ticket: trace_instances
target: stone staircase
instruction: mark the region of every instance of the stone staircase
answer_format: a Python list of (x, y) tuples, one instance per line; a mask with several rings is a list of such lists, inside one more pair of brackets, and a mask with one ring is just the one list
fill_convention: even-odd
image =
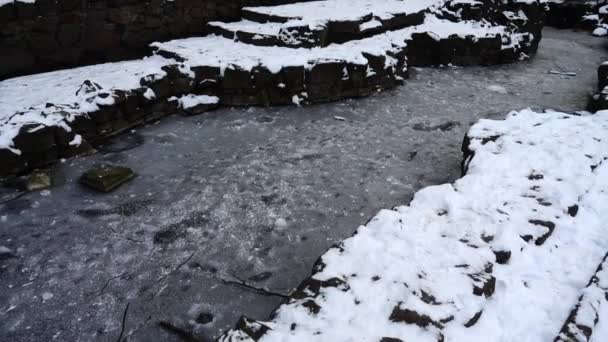
[(232, 22), (213, 22), (208, 25), (210, 35), (151, 44), (155, 54), (144, 59), (90, 66), (10, 79), (0, 83), (0, 178), (28, 171), (89, 149), (90, 145), (131, 128), (173, 113), (194, 114), (223, 105), (232, 106), (309, 104), (365, 96), (397, 86), (408, 77), (408, 66), (459, 65), (487, 65), (512, 62), (528, 58), (535, 52), (540, 40), (544, 17), (544, 4), (541, 0), (475, 1), (449, 0), (423, 0), (419, 1), (325, 0), (292, 3), (288, 5), (243, 8), (241, 21)]

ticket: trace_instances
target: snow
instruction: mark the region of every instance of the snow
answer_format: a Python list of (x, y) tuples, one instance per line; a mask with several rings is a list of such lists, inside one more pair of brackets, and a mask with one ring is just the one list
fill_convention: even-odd
[[(151, 44), (156, 48), (175, 53), (185, 59), (187, 64), (192, 66), (203, 65), (219, 67), (223, 70), (231, 66), (235, 66), (245, 70), (250, 70), (254, 67), (261, 65), (266, 66), (272, 73), (278, 73), (283, 67), (292, 66), (304, 66), (311, 68), (321, 60), (338, 60), (361, 65), (367, 64), (367, 59), (363, 56), (363, 52), (375, 55), (386, 55), (387, 51), (394, 51), (407, 45), (406, 41), (410, 39), (413, 33), (422, 32), (428, 32), (438, 39), (447, 38), (453, 35), (461, 37), (472, 36), (477, 38), (492, 37), (499, 35), (507, 35), (506, 27), (502, 26), (492, 26), (487, 23), (468, 21), (455, 22), (439, 19), (432, 15), (427, 15), (423, 24), (377, 35), (369, 38), (321, 47), (292, 49), (281, 47), (255, 46), (233, 41), (215, 35), (199, 38), (189, 38)], [(387, 63), (394, 63), (394, 59), (387, 57)], [(519, 36), (515, 36), (513, 44), (517, 44)]]
[(279, 23), (260, 23), (247, 20), (243, 20), (236, 22), (210, 22), (209, 25), (213, 27), (219, 27), (231, 31), (235, 31), (253, 32), (257, 33), (261, 35), (278, 35), (280, 30), (285, 24)]
[[(582, 293), (604, 304), (601, 310), (606, 311), (605, 298), (585, 287), (608, 251), (608, 242), (605, 238), (608, 219), (608, 165), (602, 162), (608, 159), (608, 111), (601, 111), (593, 115), (580, 116), (557, 112), (537, 113), (528, 109), (511, 113), (504, 121), (482, 120), (471, 128), (469, 148), (475, 156), (467, 159), (467, 174), (455, 183), (429, 187), (419, 191), (409, 205), (382, 211), (354, 235), (326, 253), (321, 260), (323, 266), (311, 278), (324, 284), (317, 291), (313, 285), (305, 288), (278, 309), (272, 322), (259, 322), (271, 329), (258, 341), (378, 341), (385, 337), (399, 338), (405, 341), (553, 341)], [(227, 333), (221, 341), (251, 340), (241, 331)], [(588, 309), (582, 309), (580, 322), (589, 322)], [(500, 252), (511, 252), (508, 260), (497, 261)], [(607, 339), (605, 335), (596, 337), (598, 341)]]
[(329, 22), (354, 21), (363, 20), (371, 16), (371, 19), (367, 20), (360, 25), (360, 30), (365, 31), (382, 26), (382, 20), (386, 20), (398, 15), (407, 15), (431, 9), (446, 2), (446, 0), (422, 0), (414, 1), (388, 0), (381, 2), (370, 0), (327, 0), (295, 3), (284, 5), (260, 7), (248, 7), (244, 9), (254, 13), (288, 18), (288, 22), (280, 23), (274, 22), (260, 23), (248, 20), (242, 20), (238, 22), (212, 22), (208, 24), (213, 27), (219, 27), (234, 32), (248, 32), (263, 35), (278, 36), (283, 28), (287, 32), (289, 28), (306, 26), (313, 30), (322, 29), (327, 26)]
[[(26, 76), (0, 81), (0, 106), (3, 110), (0, 114), (0, 148), (10, 149), (17, 153), (12, 147), (14, 138), (22, 127), (28, 124), (38, 124), (46, 126), (61, 126), (70, 131), (66, 122), (72, 121), (76, 115), (80, 115), (98, 110), (100, 105), (108, 105), (114, 103), (111, 96), (104, 99), (98, 97), (91, 101), (92, 96), (115, 89), (126, 90), (132, 90), (141, 87), (140, 80), (143, 76), (151, 74), (162, 76), (166, 74), (161, 68), (166, 65), (177, 63), (173, 60), (163, 58), (158, 55), (137, 60), (102, 64)], [(87, 79), (101, 86), (92, 93), (78, 92), (79, 88)], [(49, 107), (48, 103), (55, 105)]]
[(197, 106), (203, 104), (218, 104), (220, 99), (218, 97), (205, 95), (199, 95), (189, 94), (179, 97), (173, 97), (168, 100), (171, 101), (177, 101), (179, 108), (185, 109), (189, 109)]
[(604, 36), (608, 35), (608, 29), (604, 27), (598, 27), (594, 29), (592, 33), (595, 36)]
[[(328, 21), (356, 21), (370, 14), (374, 17), (380, 19), (389, 19), (398, 14), (407, 14), (416, 13), (425, 10), (430, 7), (444, 3), (447, 0), (419, 0), (413, 1), (391, 0), (386, 0), (381, 2), (374, 0), (327, 0), (325, 1), (314, 1), (275, 6), (261, 7), (245, 7), (244, 10), (267, 15), (295, 19), (299, 21), (298, 25), (307, 25), (312, 29), (317, 27), (326, 25)], [(292, 25), (297, 23), (293, 20)]]
[(29, 3), (34, 3), (37, 1), (35, 0), (0, 0), (0, 6), (2, 6), (16, 2)]

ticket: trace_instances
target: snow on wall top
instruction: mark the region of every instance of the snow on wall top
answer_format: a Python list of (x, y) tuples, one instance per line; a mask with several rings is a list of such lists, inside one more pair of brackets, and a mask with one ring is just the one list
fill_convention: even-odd
[[(113, 89), (130, 90), (140, 88), (140, 78), (150, 74), (165, 75), (161, 68), (176, 61), (155, 56), (138, 60), (96, 65), (26, 76), (10, 79), (0, 82), (0, 148), (10, 149), (17, 153), (20, 151), (12, 149), (13, 140), (24, 125), (33, 124), (39, 124), (49, 126), (61, 125), (69, 131), (65, 121), (71, 121), (74, 115), (78, 115), (98, 110), (100, 103), (86, 101), (91, 96), (78, 91), (84, 81), (89, 80), (100, 86), (102, 91), (109, 91)], [(48, 108), (47, 103), (55, 105)], [(108, 101), (112, 101), (112, 97), (108, 97)]]
[(30, 3), (34, 3), (37, 1), (35, 0), (0, 0), (0, 6), (3, 6), (12, 3), (17, 2)]
[[(277, 310), (272, 322), (252, 322), (247, 328), (261, 335), (260, 341), (379, 341), (397, 338), (404, 341), (535, 341), (553, 341), (587, 283), (608, 250), (607, 230), (608, 210), (608, 164), (602, 162), (608, 159), (608, 110), (592, 116), (576, 116), (557, 112), (541, 113), (524, 110), (511, 113), (505, 121), (480, 120), (469, 133), (473, 139), (468, 147), (476, 154), (469, 162), (467, 175), (455, 183), (429, 187), (418, 192), (410, 205), (382, 211), (365, 226), (358, 228), (357, 234), (331, 249), (320, 259), (321, 265), (308, 284)], [(235, 330), (222, 337), (220, 341), (252, 341), (244, 330)]]
[(420, 12), (432, 6), (444, 3), (447, 0), (418, 0), (414, 1), (392, 0), (379, 1), (375, 0), (349, 0), (346, 4), (344, 0), (326, 0), (324, 1), (315, 1), (265, 7), (245, 7), (244, 10), (250, 11), (267, 15), (294, 19), (299, 20), (299, 24), (308, 24), (311, 28), (325, 24), (329, 21), (354, 21), (370, 14), (381, 19), (389, 19), (395, 15), (404, 13), (408, 14)]
[(404, 46), (413, 33), (422, 32), (428, 32), (438, 39), (456, 35), (461, 37), (472, 36), (479, 38), (507, 34), (504, 26), (493, 26), (480, 22), (467, 21), (455, 22), (439, 19), (432, 15), (427, 15), (423, 24), (395, 31), (391, 31), (368, 38), (347, 42), (343, 44), (334, 44), (324, 47), (291, 49), (280, 47), (254, 46), (239, 42), (231, 42), (228, 50), (226, 39), (218, 36), (211, 36), (200, 38), (192, 38), (152, 44), (154, 47), (175, 53), (190, 62), (202, 65), (218, 66), (224, 69), (231, 65), (235, 65), (246, 70), (251, 70), (254, 66), (262, 65), (277, 73), (285, 66), (306, 66), (311, 67), (319, 60), (341, 60), (357, 64), (366, 64), (367, 60), (362, 55), (363, 51), (374, 55), (384, 55), (396, 46)]

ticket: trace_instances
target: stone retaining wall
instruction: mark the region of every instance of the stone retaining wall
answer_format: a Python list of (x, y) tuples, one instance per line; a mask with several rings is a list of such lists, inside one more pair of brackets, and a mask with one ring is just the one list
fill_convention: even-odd
[(151, 42), (167, 40), (203, 34), (207, 22), (214, 20), (235, 20), (239, 18), (242, 6), (271, 5), (292, 2), (291, 0), (153, 0), (38, 0), (33, 3), (15, 2), (0, 6), (0, 80), (11, 77), (72, 67), (140, 57), (148, 52), (148, 46)]
[[(84, 153), (98, 142), (136, 126), (155, 121), (170, 114), (182, 112), (172, 97), (186, 94), (213, 95), (219, 98), (219, 105), (283, 105), (297, 103), (316, 103), (332, 101), (349, 97), (367, 96), (374, 92), (395, 87), (407, 76), (406, 59), (406, 49), (392, 56), (400, 61), (396, 68), (385, 68), (384, 57), (367, 55), (368, 65), (359, 65), (336, 61), (321, 62), (309, 69), (303, 67), (285, 67), (278, 73), (273, 73), (261, 66), (250, 71), (233, 68), (226, 69), (222, 77), (219, 68), (205, 66), (193, 67), (194, 76), (181, 72), (179, 64), (162, 67), (167, 76), (160, 78), (152, 75), (141, 78), (141, 88), (130, 91), (114, 90), (110, 93), (92, 94), (91, 96), (114, 97), (114, 103), (86, 115), (78, 115), (69, 124), (71, 131), (66, 131), (63, 127), (33, 125), (23, 126), (14, 142), (14, 148), (20, 150), (20, 155), (6, 149), (0, 149), (0, 179), (52, 163), (61, 158), (65, 158)], [(82, 136), (82, 143), (77, 147), (73, 142), (77, 134)], [(145, 92), (151, 88), (156, 96), (150, 99)], [(348, 69), (349, 77), (343, 77), (343, 69)]]
[(588, 105), (587, 110), (594, 112), (608, 109), (608, 63), (604, 62), (598, 68), (597, 74), (598, 76), (598, 81), (597, 92), (591, 96)]

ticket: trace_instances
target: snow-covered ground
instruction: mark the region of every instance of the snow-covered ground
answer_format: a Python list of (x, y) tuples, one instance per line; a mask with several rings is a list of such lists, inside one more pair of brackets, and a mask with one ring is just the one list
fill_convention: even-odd
[[(240, 329), (229, 332), (221, 341), (259, 340), (264, 341), (377, 341), (390, 338), (409, 341), (553, 341), (583, 292), (585, 295), (576, 321), (593, 329), (597, 322), (594, 309), (603, 315), (606, 298), (603, 276), (589, 289), (583, 290), (608, 251), (608, 163), (608, 111), (582, 116), (550, 111), (543, 113), (525, 110), (511, 113), (504, 121), (482, 120), (471, 128), (465, 141), (467, 174), (455, 183), (429, 187), (418, 192), (410, 205), (382, 211), (352, 237), (331, 248), (319, 261), (312, 276), (280, 307), (270, 322), (242, 322)], [(597, 340), (605, 340), (608, 336), (593, 336)]]

